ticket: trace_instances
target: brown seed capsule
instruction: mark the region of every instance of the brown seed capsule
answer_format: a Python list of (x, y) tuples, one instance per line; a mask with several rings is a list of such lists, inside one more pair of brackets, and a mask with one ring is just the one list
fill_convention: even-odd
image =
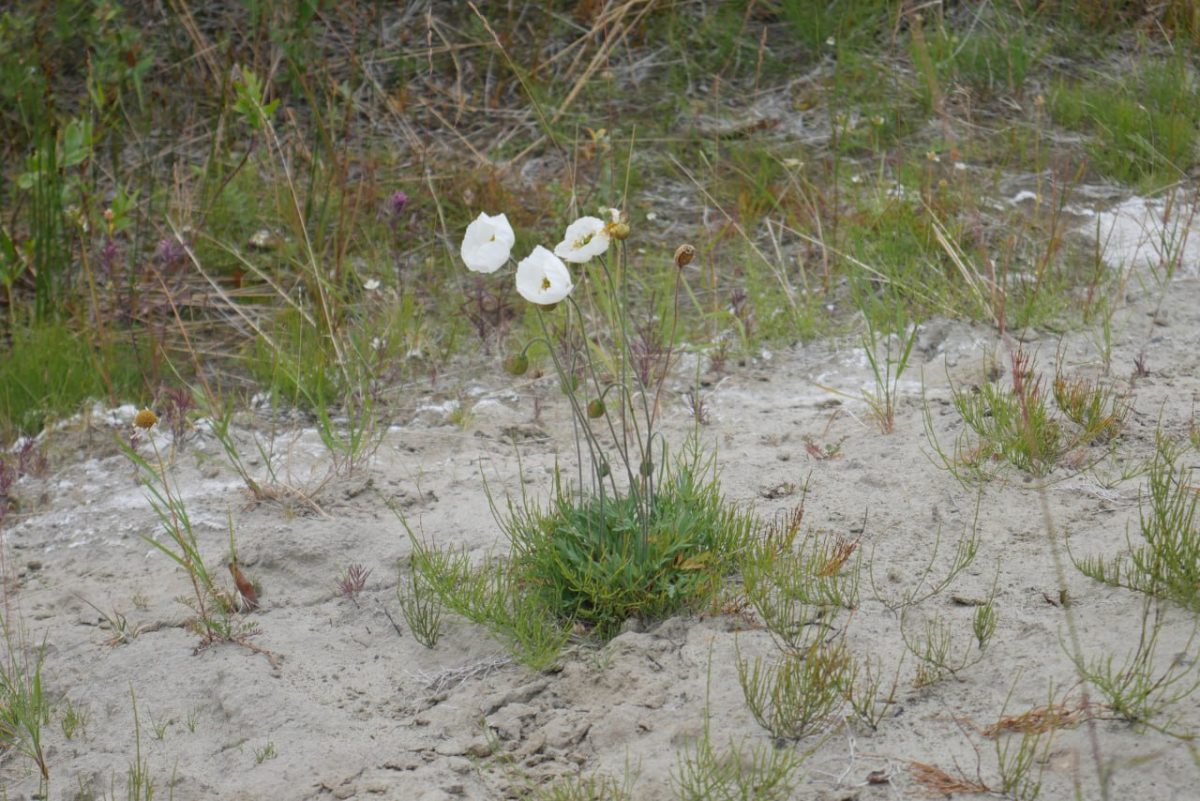
[(678, 247), (674, 255), (674, 263), (677, 268), (681, 269), (692, 262), (695, 258), (696, 252), (695, 248), (689, 244), (683, 244)]
[(133, 420), (133, 424), (137, 427), (146, 430), (151, 428), (159, 421), (157, 416), (151, 409), (142, 409), (136, 413)]

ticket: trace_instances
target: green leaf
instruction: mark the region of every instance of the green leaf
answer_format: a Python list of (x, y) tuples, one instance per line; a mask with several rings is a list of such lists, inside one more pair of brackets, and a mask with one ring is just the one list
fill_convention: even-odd
[(91, 122), (87, 120), (73, 119), (64, 129), (62, 137), (62, 150), (61, 167), (66, 168), (75, 166), (81, 163), (91, 155), (92, 135), (92, 129)]

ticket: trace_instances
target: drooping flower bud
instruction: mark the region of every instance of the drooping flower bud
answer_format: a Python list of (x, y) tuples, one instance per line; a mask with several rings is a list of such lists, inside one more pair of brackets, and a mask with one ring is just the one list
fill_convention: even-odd
[(607, 477), (611, 471), (609, 464), (606, 460), (600, 462), (597, 468), (597, 476), (602, 479)]
[(639, 470), (641, 476), (649, 478), (653, 472), (653, 461), (648, 457), (641, 462)]
[(529, 366), (529, 361), (527, 356), (523, 353), (519, 353), (508, 356), (503, 362), (503, 369), (512, 376), (519, 376), (525, 374)]
[(677, 268), (681, 269), (692, 262), (695, 258), (696, 252), (695, 248), (689, 244), (683, 244), (678, 247), (674, 255), (674, 263)]
[(592, 399), (587, 405), (587, 416), (591, 419), (597, 419), (603, 416), (606, 410), (604, 402), (600, 399)]

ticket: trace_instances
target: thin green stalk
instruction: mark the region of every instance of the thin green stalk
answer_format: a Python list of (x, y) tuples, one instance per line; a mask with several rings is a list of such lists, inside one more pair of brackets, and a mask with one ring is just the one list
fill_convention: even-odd
[[(572, 408), (574, 422), (581, 425), (583, 430), (583, 439), (587, 443), (592, 464), (594, 469), (598, 469), (597, 455), (600, 449), (599, 444), (587, 423), (586, 411), (580, 408), (574, 393), (570, 388), (569, 375), (573, 377), (573, 373), (569, 374), (565, 371), (562, 363), (554, 347), (551, 344), (548, 348), (561, 384)], [(551, 342), (549, 330), (546, 324), (544, 311), (538, 306), (537, 317), (547, 343)], [(580, 472), (582, 469), (582, 453), (579, 449), (579, 437), (576, 436), (576, 446)], [(582, 488), (582, 471), (579, 486)]]
[[(634, 476), (629, 462), (627, 445), (622, 437), (618, 437), (617, 432), (611, 417), (606, 410), (603, 416), (605, 421), (614, 440), (615, 446), (624, 464), (632, 488), (634, 481)], [(584, 350), (586, 366), (597, 392), (598, 399), (602, 402), (611, 386), (602, 388), (590, 349), (585, 345)], [(578, 316), (582, 331), (583, 314), (576, 300), (572, 297), (568, 297), (568, 301)], [(614, 497), (617, 495), (617, 489), (610, 470), (609, 475)], [(603, 475), (600, 479), (601, 488), (603, 483)], [(622, 398), (622, 405), (626, 400)], [(605, 461), (602, 456), (602, 463)]]
[[(620, 333), (621, 381), (623, 387), (629, 388), (629, 363), (632, 359), (626, 304), (622, 301), (628, 297), (628, 272), (625, 268), (626, 246), (622, 241), (619, 248), (620, 255), (617, 261), (618, 277), (621, 288), (619, 296), (617, 291), (618, 281), (614, 279), (605, 257), (598, 258), (609, 288), (613, 307), (617, 309), (617, 320)], [(643, 489), (638, 496), (638, 507), (644, 538), (649, 536), (649, 519), (654, 500), (654, 487), (650, 477), (642, 474), (642, 466), (652, 462), (653, 415), (647, 401), (645, 386), (639, 386), (639, 393), (646, 421), (645, 440), (631, 411), (629, 419), (633, 426), (639, 451), (639, 477), (635, 484)], [(623, 414), (623, 429), (626, 421)]]
[[(1056, 575), (1061, 592), (1065, 593), (1067, 586), (1065, 567), (1060, 548), (1059, 537), (1051, 510), (1045, 484), (1041, 483), (1038, 488), (1040, 510), (1050, 547)], [(1094, 716), (1089, 715), (1085, 723), (1089, 737), (1093, 760), (1096, 767), (1102, 800), (1109, 801), (1107, 775), (1100, 747), (1099, 736)], [(1063, 608), (1073, 660), (1077, 666), (1083, 664), (1083, 651), (1076, 620), (1070, 605)], [(1018, 396), (1024, 432), (1030, 452), (1036, 457), (1040, 455), (1038, 440), (1035, 434), (1025, 392), (1019, 392)], [(1085, 707), (1091, 709), (1086, 680), (1081, 685), (1082, 700)], [(1014, 362), (1014, 375), (1018, 375), (1020, 366)]]

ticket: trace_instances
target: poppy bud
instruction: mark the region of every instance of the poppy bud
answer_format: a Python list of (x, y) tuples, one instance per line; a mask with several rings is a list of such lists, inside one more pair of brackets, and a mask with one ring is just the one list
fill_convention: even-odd
[(512, 376), (522, 376), (527, 370), (530, 362), (524, 353), (512, 354), (503, 361), (503, 369)]
[(603, 401), (599, 399), (592, 399), (587, 405), (587, 416), (592, 419), (597, 419), (604, 415), (605, 411), (605, 405)]
[(639, 471), (642, 476), (647, 478), (651, 476), (653, 472), (653, 461), (648, 457), (642, 461)]

